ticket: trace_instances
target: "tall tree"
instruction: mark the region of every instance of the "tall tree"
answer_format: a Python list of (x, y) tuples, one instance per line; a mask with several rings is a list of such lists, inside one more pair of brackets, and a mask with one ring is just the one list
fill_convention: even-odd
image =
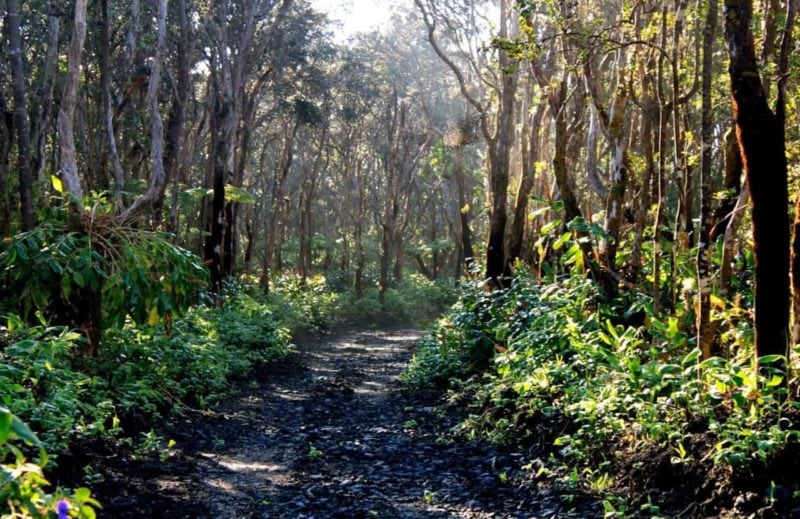
[(82, 56), (86, 32), (87, 0), (76, 0), (74, 9), (73, 32), (72, 38), (68, 53), (68, 69), (58, 117), (58, 127), (60, 151), (61, 178), (66, 192), (70, 194), (72, 198), (70, 202), (73, 219), (73, 225), (81, 226), (77, 219), (81, 210), (80, 204), (83, 194), (78, 168), (74, 132), (75, 113), (78, 97), (79, 80)]
[(30, 123), (26, 100), (26, 90), (19, 8), (17, 0), (7, 0), (7, 17), (9, 41), (9, 53), (11, 58), (15, 111), (15, 119), (18, 157), (17, 166), (19, 181), (21, 216), (23, 230), (31, 230), (35, 224), (33, 189), (34, 180), (31, 173), (30, 132)]
[(787, 166), (782, 113), (776, 114), (769, 107), (760, 76), (750, 24), (752, 19), (752, 0), (726, 0), (724, 6), (725, 34), (730, 60), (729, 68), (735, 123), (752, 202), (753, 237), (756, 261), (755, 278), (755, 343), (757, 356), (788, 354), (790, 317), (789, 308), (789, 257), (790, 235), (787, 205), (788, 201)]

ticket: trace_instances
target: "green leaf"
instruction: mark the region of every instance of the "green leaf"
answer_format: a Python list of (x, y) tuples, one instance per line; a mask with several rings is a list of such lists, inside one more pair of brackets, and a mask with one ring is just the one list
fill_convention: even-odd
[(553, 243), (552, 247), (554, 251), (559, 249), (569, 240), (573, 233), (569, 232), (565, 232)]
[(61, 291), (62, 295), (65, 300), (69, 300), (71, 293), (71, 282), (69, 276), (63, 276), (61, 279)]
[(74, 499), (79, 502), (83, 502), (90, 497), (91, 493), (88, 488), (81, 487), (75, 490), (74, 495)]
[(561, 221), (558, 219), (556, 219), (546, 224), (541, 227), (540, 231), (542, 235), (548, 234), (561, 224)]
[(783, 377), (782, 377), (778, 375), (773, 375), (769, 381), (767, 383), (767, 387), (775, 387), (780, 385), (783, 381)]
[(699, 348), (695, 348), (687, 354), (684, 358), (681, 363), (683, 367), (687, 367), (696, 363), (702, 352)]
[(14, 418), (10, 411), (4, 407), (0, 407), (0, 446), (6, 443), (10, 434), (11, 430), (11, 426)]
[(758, 359), (759, 364), (763, 365), (768, 364), (773, 364), (785, 361), (785, 356), (781, 355), (765, 355)]
[[(236, 187), (230, 184), (225, 184), (225, 202), (232, 202), (242, 204), (251, 204), (255, 203), (255, 197), (254, 197), (242, 188)], [(209, 196), (213, 196), (213, 189), (209, 189), (205, 191), (205, 195)], [(188, 190), (183, 193), (189, 194), (192, 190)]]
[(14, 435), (29, 445), (39, 445), (40, 443), (36, 436), (26, 424), (14, 416), (10, 428)]

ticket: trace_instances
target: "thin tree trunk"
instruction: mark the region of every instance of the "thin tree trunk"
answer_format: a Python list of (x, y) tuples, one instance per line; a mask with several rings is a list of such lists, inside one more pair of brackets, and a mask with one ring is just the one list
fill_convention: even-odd
[(589, 105), (589, 112), (590, 121), (587, 136), (586, 152), (587, 156), (586, 162), (588, 183), (592, 189), (600, 198), (604, 203), (607, 201), (609, 193), (607, 188), (600, 177), (598, 170), (597, 159), (597, 136), (599, 129), (599, 123), (596, 109), (593, 105)]
[(713, 188), (712, 165), (713, 125), (711, 98), (713, 55), (717, 14), (717, 0), (708, 0), (703, 39), (701, 131), (701, 212), (697, 256), (696, 255), (698, 283), (697, 314), (697, 343), (701, 350), (703, 359), (709, 358), (712, 354), (715, 335), (712, 325), (710, 313), (711, 280), (710, 273), (711, 231), (713, 224), (712, 202)]
[(11, 226), (11, 210), (8, 189), (9, 158), (12, 145), (13, 135), (13, 114), (8, 109), (2, 90), (0, 88), (0, 238), (6, 237), (10, 234)]
[(82, 210), (80, 201), (83, 196), (83, 191), (81, 186), (77, 162), (74, 134), (74, 125), (82, 55), (86, 31), (87, 0), (76, 0), (74, 10), (74, 27), (72, 40), (68, 52), (68, 69), (58, 117), (58, 130), (60, 149), (61, 178), (66, 192), (72, 195), (71, 208), (73, 226), (81, 226), (78, 218)]
[(749, 187), (745, 184), (741, 190), (735, 206), (727, 222), (723, 240), (723, 248), (720, 272), (720, 294), (726, 298), (730, 296), (733, 265), (735, 253), (736, 234), (749, 198)]
[(37, 102), (38, 106), (37, 115), (31, 122), (32, 164), (32, 176), (39, 184), (38, 204), (42, 207), (47, 206), (48, 200), (46, 195), (48, 191), (43, 187), (49, 185), (49, 180), (46, 176), (45, 171), (47, 159), (46, 152), (47, 135), (51, 128), (53, 109), (53, 94), (57, 69), (59, 52), (59, 38), (60, 16), (53, 12), (55, 10), (54, 1), (50, 1), (49, 6), (51, 13), (48, 17), (48, 44), (44, 64), (42, 68), (42, 73)]
[[(190, 31), (189, 27), (186, 0), (178, 0), (176, 6), (179, 26), (179, 37), (176, 56), (177, 66), (176, 74), (177, 78), (177, 91), (173, 97), (166, 133), (164, 152), (165, 181), (160, 194), (154, 204), (154, 222), (156, 226), (161, 223), (164, 199), (164, 191), (168, 183), (172, 182), (172, 205), (173, 207), (177, 196), (178, 182), (178, 173), (181, 167), (181, 163), (178, 159), (182, 154), (185, 139), (184, 134), (185, 112), (191, 89), (189, 63)], [(167, 227), (173, 228), (171, 220)], [(170, 221), (173, 216), (170, 212)]]
[[(664, 77), (664, 67), (665, 57), (662, 52), (658, 59), (655, 87), (658, 101), (658, 109), (659, 119), (657, 149), (658, 161), (657, 177), (654, 185), (655, 189), (656, 211), (653, 226), (653, 311), (656, 316), (660, 315), (662, 308), (662, 285), (661, 281), (662, 263), (661, 245), (662, 235), (662, 227), (664, 220), (664, 197), (666, 190), (665, 168), (666, 164), (666, 140), (667, 112), (665, 108), (664, 97), (662, 89)], [(666, 48), (667, 30), (667, 7), (664, 3), (661, 14), (661, 37), (660, 44), (662, 48)]]
[(269, 284), (271, 264), (276, 252), (277, 233), (282, 211), (285, 181), (291, 169), (294, 158), (294, 144), (300, 125), (300, 118), (296, 118), (287, 137), (285, 145), (284, 158), (279, 171), (274, 172), (271, 202), (269, 206), (269, 221), (265, 229), (265, 253), (260, 283), (265, 292), (269, 292)]
[(464, 169), (464, 165), (463, 150), (460, 148), (456, 150), (456, 158), (455, 175), (457, 187), (459, 204), (460, 238), (460, 248), (465, 268), (467, 272), (471, 272), (474, 261), (474, 253), (472, 243), (472, 235), (470, 227), (470, 215), (471, 209), (467, 193), (466, 177)]
[(31, 171), (30, 136), (30, 127), (26, 99), (25, 73), (23, 62), (23, 53), (20, 29), (20, 15), (17, 0), (7, 0), (7, 16), (9, 41), (10, 45), (9, 50), (11, 61), (13, 91), (15, 107), (15, 118), (18, 156), (17, 167), (19, 182), (20, 204), (22, 228), (25, 231), (31, 230), (35, 224), (35, 212), (33, 196), (33, 179)]
[(724, 141), (723, 166), (724, 172), (723, 186), (724, 190), (724, 196), (714, 213), (713, 220), (714, 224), (710, 236), (710, 243), (715, 243), (720, 236), (724, 235), (730, 218), (735, 207), (741, 191), (742, 168), (743, 168), (739, 147), (734, 126), (725, 134)]
[(111, 93), (111, 73), (109, 61), (110, 30), (109, 23), (108, 0), (102, 0), (101, 5), (100, 65), (101, 83), (102, 123), (108, 149), (109, 158), (114, 179), (113, 190), (115, 197), (120, 201), (124, 186), (125, 178), (116, 143), (113, 121), (113, 111)]
[(140, 213), (153, 205), (163, 192), (162, 188), (165, 183), (166, 177), (164, 168), (163, 147), (164, 128), (159, 108), (158, 97), (162, 62), (165, 51), (166, 33), (167, 0), (158, 0), (157, 41), (156, 51), (151, 64), (147, 95), (147, 103), (150, 114), (151, 128), (151, 170), (146, 192), (132, 203), (117, 219), (122, 223), (138, 217)]
[(517, 194), (512, 223), (508, 235), (506, 270), (505, 275), (511, 275), (514, 262), (520, 257), (527, 214), (528, 201), (535, 183), (536, 163), (539, 156), (537, 142), (541, 124), (545, 111), (545, 105), (539, 105), (534, 112), (526, 142), (523, 142), (522, 159), (522, 177)]
[[(511, 71), (511, 61), (506, 51), (500, 49), (499, 54), (499, 63), (502, 74), (501, 79), (500, 106), (497, 118), (497, 131), (493, 148), (489, 153), (490, 167), (489, 181), (490, 185), (491, 214), (489, 220), (489, 235), (487, 247), (486, 268), (485, 276), (494, 288), (506, 286), (503, 278), (506, 268), (505, 239), (507, 219), (507, 195), (509, 179), (510, 157), (513, 145), (514, 131), (514, 100), (517, 84), (517, 73)], [(500, 38), (508, 37), (512, 14), (506, 0), (500, 0)]]

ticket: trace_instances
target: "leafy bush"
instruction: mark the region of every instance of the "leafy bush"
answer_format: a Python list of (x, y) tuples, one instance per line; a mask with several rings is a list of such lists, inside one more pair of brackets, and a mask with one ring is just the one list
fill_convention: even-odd
[(420, 274), (414, 274), (408, 275), (398, 286), (387, 289), (385, 304), (380, 303), (378, 291), (375, 287), (367, 290), (363, 298), (357, 299), (352, 295), (348, 295), (342, 303), (340, 315), (346, 320), (380, 322), (393, 324), (429, 322), (455, 301), (456, 292), (451, 278), (433, 281)]
[[(2, 517), (23, 519), (55, 516), (56, 509), (61, 508), (75, 511), (74, 517), (93, 519), (95, 515), (94, 507), (98, 507), (99, 503), (92, 498), (89, 489), (80, 488), (70, 495), (60, 489), (53, 494), (48, 493), (45, 489), (49, 484), (43, 475), (43, 468), (47, 463), (47, 455), (36, 435), (17, 417), (6, 407), (0, 406), (0, 503), (6, 511)], [(32, 462), (26, 457), (23, 449), (38, 448), (38, 459)]]
[(197, 300), (197, 290), (206, 284), (207, 272), (196, 255), (172, 244), (164, 234), (113, 224), (108, 217), (98, 215), (86, 232), (73, 232), (66, 228), (63, 214), (57, 212), (36, 228), (6, 239), (0, 246), (0, 292), (19, 295), (18, 299), (1, 301), (7, 312), (19, 313), (29, 322), (35, 311), (49, 321), (82, 329), (93, 343), (99, 341), (101, 330), (109, 326), (122, 326), (129, 317), (136, 323), (153, 325), (163, 318), (169, 322)]
[(279, 277), (274, 284), (273, 289), (268, 298), (269, 303), (274, 309), (278, 320), (294, 330), (313, 330), (324, 329), (337, 323), (340, 312), (341, 295), (328, 289), (327, 279), (320, 275), (307, 278), (304, 282), (301, 276), (289, 272)]
[[(52, 509), (55, 502), (39, 490), (45, 483), (43, 472), (57, 467), (60, 455), (77, 443), (95, 439), (110, 445), (133, 445), (143, 435), (141, 452), (152, 451), (154, 433), (143, 434), (158, 419), (186, 406), (209, 407), (229, 391), (231, 379), (246, 378), (259, 364), (282, 358), (291, 351), (288, 329), (278, 325), (269, 306), (243, 293), (232, 294), (224, 308), (200, 306), (191, 309), (168, 329), (128, 322), (123, 328), (110, 328), (96, 357), (75, 356), (84, 338), (64, 327), (28, 326), (18, 317), (9, 315), (6, 327), (0, 327), (0, 404), (27, 422), (39, 435), (34, 444), (55, 454), (48, 458), (41, 455), (39, 464), (29, 464), (18, 448), (4, 451), (4, 463), (15, 464), (0, 483), (0, 496), (39, 496), (32, 507)], [(80, 490), (70, 498), (72, 504), (91, 503), (88, 492)]]
[[(739, 354), (728, 359), (716, 357), (700, 362), (700, 353), (684, 330), (682, 314), (657, 319), (638, 295), (605, 302), (589, 279), (568, 276), (543, 285), (521, 274), (508, 291), (487, 292), (477, 284), (466, 285), (460, 300), (419, 345), (413, 364), (404, 377), (408, 383), (465, 386), (475, 411), (463, 425), (464, 432), (482, 435), (501, 442), (550, 442), (552, 468), (567, 476), (582, 474), (587, 478), (606, 477), (595, 470), (617, 460), (606, 453), (640, 452), (650, 449), (668, 449), (675, 463), (701, 463), (705, 461), (736, 467), (767, 463), (800, 438), (800, 427), (793, 421), (795, 404), (787, 398), (781, 373), (767, 369), (757, 372), (752, 361), (752, 331), (747, 320), (738, 319), (739, 308), (718, 316), (730, 324)], [(780, 361), (779, 357), (760, 358), (762, 367)], [(643, 325), (629, 324), (641, 318)]]

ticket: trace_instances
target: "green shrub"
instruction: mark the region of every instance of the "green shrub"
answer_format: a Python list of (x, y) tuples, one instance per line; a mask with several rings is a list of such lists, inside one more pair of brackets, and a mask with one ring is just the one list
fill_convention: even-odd
[(455, 302), (456, 292), (451, 279), (431, 280), (420, 274), (415, 273), (408, 276), (397, 286), (387, 290), (384, 304), (380, 304), (378, 288), (369, 288), (361, 299), (357, 299), (350, 293), (342, 303), (340, 314), (345, 320), (377, 322), (392, 324), (415, 324), (431, 322), (449, 306)]
[(325, 277), (320, 275), (307, 278), (304, 282), (301, 276), (287, 272), (277, 279), (267, 300), (275, 313), (277, 320), (292, 330), (302, 331), (309, 331), (329, 328), (337, 323), (339, 318), (341, 298), (340, 294), (330, 291)]
[[(72, 516), (87, 519), (93, 519), (95, 515), (94, 507), (99, 507), (99, 503), (92, 498), (89, 489), (79, 488), (72, 493), (59, 489), (54, 493), (49, 493), (46, 489), (49, 485), (43, 474), (43, 467), (47, 465), (47, 455), (39, 440), (29, 427), (5, 407), (0, 406), (0, 504), (3, 516), (21, 519), (31, 518), (54, 517), (57, 507), (61, 506), (74, 511)], [(24, 451), (32, 448), (38, 449), (38, 456), (34, 461), (29, 460)]]
[[(130, 320), (122, 328), (110, 327), (96, 356), (75, 355), (85, 338), (63, 327), (29, 326), (13, 314), (7, 318), (7, 326), (0, 328), (0, 405), (29, 424), (38, 433), (35, 445), (54, 454), (48, 458), (41, 456), (38, 463), (30, 464), (19, 449), (10, 446), (3, 451), (7, 474), (0, 484), (0, 499), (29, 499), (31, 510), (53, 507), (56, 503), (39, 489), (45, 485), (44, 471), (57, 466), (60, 453), (66, 452), (75, 444), (91, 439), (114, 444), (134, 445), (152, 423), (185, 406), (209, 407), (229, 391), (231, 379), (246, 378), (258, 365), (285, 357), (291, 350), (289, 330), (277, 323), (269, 306), (240, 291), (230, 296), (224, 308), (200, 306), (191, 309), (169, 327), (141, 326)], [(140, 452), (151, 452), (156, 436), (153, 432), (144, 435)], [(88, 492), (81, 490), (70, 498), (72, 504), (91, 503)]]
[(73, 232), (67, 229), (63, 212), (56, 212), (34, 229), (16, 235), (0, 243), (0, 292), (19, 295), (17, 299), (1, 301), (0, 311), (19, 313), (30, 323), (34, 313), (49, 321), (81, 329), (94, 343), (99, 342), (102, 330), (110, 326), (122, 326), (128, 317), (138, 324), (153, 325), (164, 318), (169, 322), (197, 301), (197, 291), (206, 285), (207, 271), (195, 254), (172, 244), (165, 234), (116, 225), (107, 215), (98, 215), (85, 232)]
[[(608, 453), (664, 447), (674, 454), (674, 463), (710, 461), (733, 466), (766, 463), (800, 436), (800, 427), (791, 421), (793, 403), (787, 399), (780, 372), (756, 372), (752, 358), (752, 331), (747, 320), (738, 318), (739, 309), (716, 315), (730, 324), (735, 341), (723, 333), (722, 338), (739, 354), (729, 359), (714, 357), (700, 363), (699, 352), (684, 330), (684, 313), (657, 319), (641, 295), (630, 295), (611, 301), (603, 299), (592, 282), (584, 277), (566, 277), (542, 284), (521, 274), (508, 291), (487, 292), (478, 284), (466, 284), (459, 301), (436, 325), (432, 333), (418, 344), (418, 352), (404, 378), (408, 383), (465, 386), (476, 411), (463, 425), (463, 431), (501, 441), (539, 441), (558, 430), (551, 438), (554, 464), (596, 478), (603, 476), (592, 472), (598, 465), (608, 465)], [(635, 315), (644, 325), (629, 326)], [(778, 358), (763, 358), (761, 364), (776, 362)]]

